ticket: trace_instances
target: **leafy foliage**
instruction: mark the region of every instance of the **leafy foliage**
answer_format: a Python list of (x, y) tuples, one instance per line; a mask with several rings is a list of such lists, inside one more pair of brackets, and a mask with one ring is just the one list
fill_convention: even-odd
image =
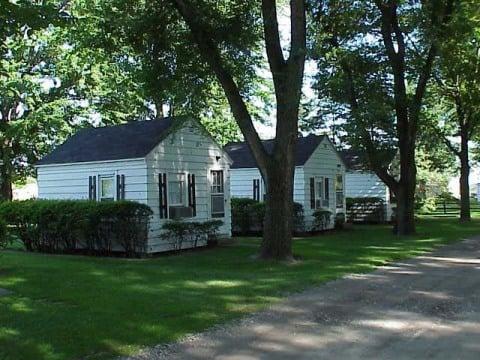
[(349, 222), (383, 223), (385, 220), (386, 215), (385, 200), (379, 197), (361, 197), (355, 198), (347, 197), (346, 200), (347, 218)]
[[(265, 215), (265, 203), (248, 198), (231, 198), (232, 216), (232, 231), (237, 234), (242, 235), (249, 235), (255, 233), (259, 233), (263, 231), (263, 222)], [(295, 232), (304, 232), (304, 212), (302, 204), (294, 202), (294, 228)]]
[(322, 231), (326, 229), (330, 223), (332, 214), (332, 211), (328, 209), (316, 209), (313, 214), (314, 220), (313, 225), (313, 229), (318, 231)]
[(0, 63), (0, 159), (4, 162), (0, 169), (2, 184), (0, 193), (7, 199), (11, 197), (12, 183), (34, 174), (32, 165), (80, 127), (93, 125), (117, 123), (139, 117), (146, 109), (143, 98), (138, 95), (139, 89), (130, 73), (106, 56), (106, 52), (95, 51), (86, 44), (79, 42), (76, 31), (76, 23), (72, 19), (68, 10), (69, 5), (62, 1), (46, 1), (40, 5), (32, 1), (8, 2), (12, 18), (7, 21), (8, 30), (1, 34)]
[[(139, 94), (154, 111), (154, 116), (192, 115), (201, 118), (209, 131), (221, 144), (240, 138), (239, 130), (229, 110), (229, 105), (223, 92), (211, 70), (201, 57), (196, 45), (192, 44), (192, 37), (180, 15), (171, 5), (171, 1), (141, 2), (118, 0), (109, 0), (100, 2), (82, 1), (78, 0), (71, 9), (72, 16), (79, 20), (75, 30), (81, 42), (98, 51), (109, 54), (112, 61), (134, 77), (140, 88)], [(235, 77), (244, 95), (248, 98), (256, 97), (264, 100), (268, 97), (262, 89), (264, 81), (255, 73), (262, 59), (258, 44), (261, 34), (259, 19), (259, 8), (255, 1), (246, 1), (235, 4), (223, 1), (206, 1), (193, 4), (200, 6), (204, 16), (209, 19), (209, 32), (221, 49), (223, 55), (228, 60), (228, 69)], [(262, 115), (265, 109), (251, 105), (255, 114)]]
[(195, 248), (200, 244), (209, 243), (213, 243), (217, 241), (218, 233), (220, 228), (224, 223), (220, 220), (211, 220), (203, 222), (189, 222), (178, 220), (171, 220), (162, 225), (162, 229), (166, 231), (162, 235), (163, 238), (174, 246), (174, 250), (179, 250), (183, 249), (183, 245), (188, 241), (190, 242), (188, 248)]
[(5, 202), (0, 205), (0, 217), (13, 227), (16, 235), (21, 240), (28, 251), (34, 251), (51, 253), (74, 252), (83, 250), (93, 254), (110, 254), (119, 246), (127, 256), (136, 256), (146, 251), (149, 219), (152, 213), (151, 209), (146, 205), (127, 201), (109, 202), (75, 201), (71, 200), (30, 200), (18, 202)]

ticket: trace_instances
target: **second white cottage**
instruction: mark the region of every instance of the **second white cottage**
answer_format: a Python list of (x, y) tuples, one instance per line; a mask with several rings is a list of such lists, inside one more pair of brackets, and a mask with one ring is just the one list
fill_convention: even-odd
[[(295, 157), (294, 201), (303, 205), (306, 230), (311, 230), (314, 221), (313, 214), (316, 209), (329, 209), (332, 214), (327, 229), (333, 228), (335, 214), (346, 212), (345, 195), (345, 164), (328, 137), (324, 136), (308, 135), (310, 136), (298, 138)], [(232, 160), (230, 180), (230, 189), (231, 197), (248, 198), (263, 202), (266, 191), (266, 187), (248, 145), (244, 142), (226, 144), (225, 149)], [(274, 144), (274, 140), (267, 140), (262, 142), (266, 150), (270, 152)]]

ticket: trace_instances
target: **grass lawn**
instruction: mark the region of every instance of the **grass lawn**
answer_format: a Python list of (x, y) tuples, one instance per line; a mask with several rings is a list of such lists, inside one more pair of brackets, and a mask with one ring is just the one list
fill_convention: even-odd
[(421, 218), (417, 236), (400, 240), (393, 236), (387, 226), (360, 226), (352, 230), (310, 238), (295, 240), (294, 251), (304, 260), (293, 265), (254, 261), (252, 255), (257, 251), (258, 239), (241, 239), (234, 245), (180, 255), (140, 260), (56, 256), (9, 251), (0, 254), (0, 287), (12, 291), (13, 295), (0, 297), (0, 359), (48, 360), (67, 359), (102, 359), (134, 353), (141, 347), (175, 340), (188, 333), (203, 330), (217, 323), (239, 317), (277, 301), (287, 294), (354, 272), (366, 272), (388, 261), (413, 256), (436, 246), (480, 233), (480, 218), (468, 225), (461, 225), (454, 219), (435, 219)]

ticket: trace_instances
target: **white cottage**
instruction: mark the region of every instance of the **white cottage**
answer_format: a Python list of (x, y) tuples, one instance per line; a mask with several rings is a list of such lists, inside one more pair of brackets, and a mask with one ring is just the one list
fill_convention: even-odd
[[(294, 201), (303, 204), (306, 230), (312, 229), (313, 219), (312, 215), (316, 209), (329, 209), (333, 214), (326, 229), (334, 228), (334, 217), (336, 213), (345, 213), (344, 185), (345, 167), (343, 161), (328, 138), (324, 136), (309, 135), (298, 139), (297, 144), (295, 158)], [(233, 161), (231, 168), (230, 191), (232, 197), (245, 198), (251, 198), (259, 201), (263, 200), (266, 190), (265, 186), (250, 149), (245, 142), (227, 144), (225, 150)], [(267, 140), (262, 142), (266, 150), (270, 152), (274, 144), (274, 140)]]
[(346, 182), (345, 180), (346, 194), (345, 192), (347, 198), (378, 198), (383, 200), (385, 204), (385, 221), (388, 221), (392, 215), (392, 198), (389, 189), (386, 185), (373, 171), (366, 169), (362, 153), (354, 150), (343, 150), (339, 152), (347, 168), (346, 171)]
[(135, 121), (122, 125), (82, 130), (36, 164), (39, 198), (47, 199), (87, 199), (99, 201), (113, 201), (121, 199), (135, 201), (149, 205), (154, 213), (151, 220), (147, 251), (151, 253), (173, 250), (173, 243), (161, 237), (161, 225), (171, 218), (182, 218), (186, 220), (201, 221), (212, 219), (222, 219), (221, 236), (231, 237), (230, 184), (230, 169), (231, 159), (196, 120), (189, 118), (166, 118), (161, 120)]

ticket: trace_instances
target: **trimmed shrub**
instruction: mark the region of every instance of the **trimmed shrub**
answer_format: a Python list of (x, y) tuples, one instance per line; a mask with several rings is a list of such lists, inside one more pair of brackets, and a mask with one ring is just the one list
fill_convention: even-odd
[[(265, 204), (266, 203), (247, 198), (231, 198), (232, 218), (232, 232), (242, 235), (247, 235), (257, 233), (257, 234), (263, 232), (263, 223), (265, 215)], [(304, 231), (304, 212), (302, 204), (294, 202), (294, 231), (299, 232)]]
[(381, 198), (377, 197), (362, 197), (360, 198), (346, 198), (347, 220), (350, 222), (355, 222), (380, 223), (385, 221), (386, 211), (385, 201)]
[(257, 231), (261, 231), (263, 226), (264, 212), (264, 204), (248, 198), (231, 198), (232, 224), (232, 229), (234, 233), (246, 234)]
[(346, 221), (346, 218), (345, 213), (341, 212), (342, 213), (337, 213), (335, 217), (335, 229), (343, 229)]
[(219, 229), (224, 223), (220, 220), (211, 220), (203, 222), (188, 222), (180, 220), (173, 220), (165, 223), (161, 228), (166, 231), (161, 235), (164, 239), (171, 242), (174, 250), (181, 250), (185, 242), (190, 241), (192, 246), (189, 247), (197, 248), (199, 241), (205, 240), (207, 243), (212, 242), (216, 242), (218, 235)]
[(326, 229), (330, 222), (332, 211), (328, 209), (318, 209), (314, 211), (313, 215), (314, 219), (313, 224), (313, 229), (318, 231), (322, 231)]
[(90, 253), (109, 255), (112, 251), (120, 249), (129, 257), (145, 252), (147, 242), (149, 218), (153, 213), (147, 205), (127, 201), (111, 202), (77, 201), (71, 200), (28, 200), (2, 203), (0, 207), (0, 216), (13, 228), (16, 235), (21, 240), (28, 251), (33, 251), (53, 253), (72, 252), (79, 250), (84, 250)]

